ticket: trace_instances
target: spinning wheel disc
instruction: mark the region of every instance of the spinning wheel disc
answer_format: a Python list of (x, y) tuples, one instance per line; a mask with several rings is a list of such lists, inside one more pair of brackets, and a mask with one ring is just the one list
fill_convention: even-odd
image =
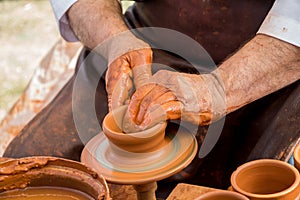
[(160, 180), (168, 177), (178, 172), (188, 165), (194, 158), (197, 152), (197, 142), (194, 136), (186, 131), (186, 129), (179, 129), (179, 131), (174, 135), (170, 133), (166, 133), (165, 140), (165, 145), (159, 149), (155, 151), (147, 153), (133, 153), (122, 150), (110, 143), (103, 133), (98, 134), (88, 142), (83, 151), (81, 157), (81, 161), (98, 172), (106, 178), (106, 180), (114, 183), (125, 184), (142, 184)]

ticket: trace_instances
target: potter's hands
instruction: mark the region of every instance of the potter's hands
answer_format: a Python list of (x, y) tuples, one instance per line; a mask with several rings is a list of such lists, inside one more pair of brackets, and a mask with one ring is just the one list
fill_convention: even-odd
[(109, 64), (108, 69), (106, 75), (106, 87), (108, 95), (108, 101), (109, 109), (111, 110), (116, 108), (127, 103), (130, 97), (133, 87), (133, 83), (136, 88), (140, 87), (150, 78), (151, 74), (152, 51), (149, 45), (144, 42), (128, 32), (128, 33), (123, 34), (119, 37), (113, 39), (110, 45), (108, 53), (108, 58)]
[(129, 92), (132, 87), (132, 77), (136, 87), (151, 75), (150, 65), (152, 58), (152, 52), (149, 45), (135, 37), (125, 24), (124, 17), (122, 13), (121, 5), (118, 0), (77, 0), (70, 8), (67, 14), (71, 27), (79, 40), (87, 47), (95, 51), (108, 60), (108, 65), (109, 65), (106, 77), (106, 88), (108, 93), (109, 105), (110, 110), (124, 104), (129, 95)]
[(191, 122), (198, 125), (206, 125), (219, 118), (225, 115), (225, 110), (226, 112), (223, 87), (215, 74), (195, 75), (161, 70), (152, 77), (147, 84), (138, 89), (132, 96), (129, 106), (129, 117), (140, 129), (144, 129), (153, 125), (163, 120), (173, 119), (177, 119), (181, 118), (182, 120)]

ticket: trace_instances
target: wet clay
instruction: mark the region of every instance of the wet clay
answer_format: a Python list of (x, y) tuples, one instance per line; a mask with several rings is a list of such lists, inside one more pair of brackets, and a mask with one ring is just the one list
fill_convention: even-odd
[[(20, 160), (14, 159), (5, 161), (0, 163), (0, 191), (12, 190), (13, 189), (24, 188), (28, 185), (30, 184), (30, 177), (26, 176), (26, 172), (28, 172), (32, 169), (37, 168), (41, 168), (47, 165), (48, 162), (57, 160), (54, 158), (44, 158), (40, 157), (42, 158), (25, 159), (27, 158)], [(12, 177), (17, 177), (14, 179), (12, 179)], [(19, 179), (18, 177), (22, 177), (23, 178)], [(11, 178), (13, 181), (10, 181)], [(6, 183), (7, 184), (2, 184), (2, 183)]]
[[(26, 193), (26, 196), (28, 191), (31, 193), (37, 191), (45, 196), (46, 189), (40, 190), (40, 187), (57, 187), (68, 188), (68, 191), (77, 191), (77, 193), (82, 193), (92, 197), (94, 199), (109, 199), (109, 190), (106, 182), (103, 177), (100, 176), (95, 172), (81, 163), (65, 159), (53, 157), (46, 157), (28, 157), (17, 159), (8, 159), (0, 162), (0, 200), (5, 195), (9, 194), (14, 191), (19, 190), (17, 193), (21, 194), (21, 190)], [(73, 198), (69, 197), (65, 199), (90, 199), (92, 198)], [(63, 198), (54, 197), (54, 200)], [(18, 198), (8, 198), (11, 199), (20, 199)], [(36, 199), (42, 199), (41, 197)], [(33, 189), (28, 189), (29, 188), (35, 188)], [(51, 193), (53, 193), (51, 189)]]
[(150, 128), (143, 131), (136, 132), (128, 134), (124, 134), (122, 131), (124, 116), (127, 110), (127, 105), (114, 109), (111, 113), (107, 114), (103, 121), (103, 132), (109, 141), (109, 142), (113, 144), (119, 148), (126, 151), (138, 153), (145, 153), (157, 150), (161, 148), (165, 143), (165, 134), (166, 122), (157, 124)]
[(0, 199), (15, 200), (29, 200), (27, 199), (34, 200), (94, 200), (91, 196), (77, 190), (67, 188), (59, 187), (27, 187), (29, 188), (23, 189), (12, 190), (10, 191), (4, 192), (0, 194)]
[[(14, 159), (2, 162), (1, 164), (0, 162), (0, 175), (11, 175), (23, 172), (26, 172), (33, 168), (41, 168), (45, 166), (48, 162), (57, 160), (54, 158), (46, 158), (40, 157), (42, 158), (25, 159), (21, 160), (14, 160)], [(4, 179), (4, 177), (3, 176), (0, 180)]]
[(123, 118), (122, 129), (123, 132), (128, 134), (129, 133), (134, 133), (147, 130), (161, 123), (167, 122), (166, 121), (166, 112), (160, 105), (153, 109), (153, 110), (149, 116), (147, 117), (149, 121), (146, 126), (142, 124), (139, 125), (135, 123), (132, 119), (129, 109), (127, 109), (125, 113)]

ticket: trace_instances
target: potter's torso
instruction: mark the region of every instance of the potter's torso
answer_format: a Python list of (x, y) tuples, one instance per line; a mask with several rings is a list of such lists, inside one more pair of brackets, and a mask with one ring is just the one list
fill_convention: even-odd
[(211, 55), (216, 62), (219, 62), (232, 53), (244, 42), (254, 36), (274, 2), (274, 0), (143, 0), (135, 3), (134, 11), (138, 17), (139, 22), (144, 26), (151, 26), (169, 28), (180, 32), (186, 34), (194, 39), (202, 45)]

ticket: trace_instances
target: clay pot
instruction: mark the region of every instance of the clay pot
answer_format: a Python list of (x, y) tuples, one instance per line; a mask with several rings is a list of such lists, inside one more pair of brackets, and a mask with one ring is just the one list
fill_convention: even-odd
[(215, 190), (217, 191), (212, 191), (204, 194), (195, 199), (196, 200), (249, 200), (249, 199), (241, 194), (237, 193), (237, 192), (222, 190)]
[(106, 181), (92, 170), (84, 165), (82, 163), (65, 159), (52, 157), (26, 157), (28, 158), (12, 159), (8, 159), (0, 162), (0, 196), (7, 195), (14, 191), (18, 193), (22, 189), (52, 187), (59, 189), (66, 188), (73, 191), (78, 191), (78, 193), (90, 198), (87, 199), (110, 199), (109, 192)]
[(236, 171), (231, 175), (231, 184), (233, 190), (242, 194), (246, 196), (252, 200), (264, 200), (268, 199), (285, 200), (292, 200), (296, 199), (300, 193), (300, 178), (299, 173), (296, 168), (289, 164), (285, 162), (279, 160), (267, 159), (260, 159), (262, 160), (257, 160), (246, 163), (238, 167)]
[(294, 165), (298, 170), (299, 172), (300, 170), (300, 144), (296, 145), (296, 146), (294, 150), (293, 157), (294, 155)]
[(103, 121), (103, 131), (105, 135), (108, 139), (113, 148), (116, 150), (119, 148), (123, 150), (131, 152), (140, 153), (151, 152), (157, 150), (165, 144), (165, 130), (167, 123), (163, 122), (159, 123), (152, 127), (143, 131), (132, 133), (125, 134), (122, 131), (123, 118), (127, 110), (127, 106), (121, 106), (106, 115)]

